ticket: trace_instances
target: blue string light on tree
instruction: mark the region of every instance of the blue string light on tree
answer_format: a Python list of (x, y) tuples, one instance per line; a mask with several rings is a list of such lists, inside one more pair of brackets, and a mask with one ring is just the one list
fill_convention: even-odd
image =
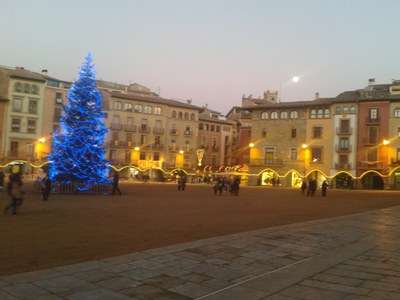
[(82, 183), (81, 190), (89, 189), (92, 184), (97, 183), (109, 183), (107, 176), (109, 172), (109, 167), (107, 161), (105, 160), (104, 141), (108, 131), (103, 122), (105, 116), (102, 106), (102, 99), (99, 91), (96, 86), (94, 66), (92, 54), (88, 53), (80, 70), (78, 79), (73, 85), (69, 91), (67, 97), (69, 105), (63, 106), (63, 114), (60, 120), (60, 125), (53, 135), (53, 143), (52, 152), (49, 157), (50, 165), (49, 173), (52, 181), (63, 183)]

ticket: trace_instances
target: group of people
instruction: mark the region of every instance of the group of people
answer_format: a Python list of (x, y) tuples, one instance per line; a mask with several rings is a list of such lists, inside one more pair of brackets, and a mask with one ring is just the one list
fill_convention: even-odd
[[(301, 187), (301, 191), (304, 196), (307, 190), (307, 196), (314, 196), (317, 188), (317, 180), (315, 179), (310, 179), (308, 183), (304, 180), (303, 181)], [(326, 180), (324, 180), (321, 186), (322, 196), (325, 197), (326, 197), (327, 194), (328, 184)]]
[(215, 195), (219, 194), (221, 196), (224, 190), (225, 191), (229, 191), (232, 196), (238, 196), (239, 194), (240, 179), (237, 175), (232, 179), (225, 178), (221, 177), (218, 177), (214, 186), (213, 185), (214, 193)]

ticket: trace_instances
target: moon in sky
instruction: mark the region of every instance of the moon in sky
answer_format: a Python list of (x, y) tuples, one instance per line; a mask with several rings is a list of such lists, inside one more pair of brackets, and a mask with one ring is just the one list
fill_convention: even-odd
[(298, 76), (294, 76), (292, 79), (293, 82), (296, 83), (299, 81), (299, 77)]

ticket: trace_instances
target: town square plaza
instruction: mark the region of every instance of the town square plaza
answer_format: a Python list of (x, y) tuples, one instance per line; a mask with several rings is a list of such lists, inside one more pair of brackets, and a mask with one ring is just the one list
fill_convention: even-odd
[[(400, 233), (400, 191), (329, 190), (325, 198), (318, 189), (314, 197), (302, 195), (299, 189), (276, 187), (241, 187), (239, 196), (232, 196), (227, 192), (215, 196), (211, 185), (187, 184), (185, 191), (179, 191), (174, 183), (120, 183), (121, 195), (69, 195), (51, 194), (48, 201), (43, 201), (40, 192), (34, 189), (32, 182), (26, 181), (25, 199), (17, 215), (0, 215), (0, 299), (276, 299), (400, 299), (399, 237)], [(6, 192), (0, 192), (0, 203), (5, 207), (9, 200)]]

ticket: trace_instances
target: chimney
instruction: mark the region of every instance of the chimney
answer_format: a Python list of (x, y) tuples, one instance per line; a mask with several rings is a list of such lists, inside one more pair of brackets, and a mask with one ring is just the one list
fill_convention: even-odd
[(319, 98), (319, 92), (316, 92), (315, 95), (315, 100), (318, 100)]
[(368, 86), (371, 87), (374, 85), (375, 85), (375, 80), (376, 79), (372, 78), (368, 80)]
[(43, 75), (47, 75), (48, 74), (48, 70), (46, 69), (42, 69), (42, 71), (41, 71)]

